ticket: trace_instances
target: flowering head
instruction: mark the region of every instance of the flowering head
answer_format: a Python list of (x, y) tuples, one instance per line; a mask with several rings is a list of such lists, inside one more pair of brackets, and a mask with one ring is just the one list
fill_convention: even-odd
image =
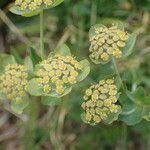
[(23, 99), (22, 98), (26, 96), (26, 94), (25, 90), (28, 80), (27, 81), (28, 75), (26, 66), (15, 64), (10, 64), (6, 66), (5, 65), (4, 75), (3, 73), (0, 77), (0, 91), (5, 94), (7, 99), (10, 100), (16, 100), (14, 101), (18, 102)]
[(117, 26), (114, 26), (114, 25), (110, 27), (100, 26), (102, 27), (95, 27), (95, 35), (91, 37), (90, 38), (91, 45), (89, 50), (90, 52), (90, 57), (93, 62), (105, 62), (109, 61), (110, 57), (113, 56), (116, 58), (120, 58), (122, 55), (122, 47), (123, 49), (126, 45), (126, 42), (129, 37), (129, 35), (125, 32), (117, 28)]
[(53, 4), (54, 0), (16, 0), (15, 3), (15, 5), (20, 7), (21, 10), (31, 10), (32, 11), (37, 9), (42, 6), (47, 5), (45, 6), (49, 6)]
[(85, 94), (84, 98), (85, 102), (83, 102), (81, 106), (83, 109), (85, 113), (85, 119), (87, 123), (93, 124), (97, 124), (104, 120), (106, 120), (108, 116), (112, 113), (117, 113), (119, 110), (120, 106), (115, 104), (117, 101), (117, 96), (118, 94), (116, 85), (114, 84), (114, 80), (112, 79), (108, 79), (106, 80), (101, 80), (98, 84), (90, 86), (85, 92)]
[(39, 66), (41, 67), (36, 70), (37, 81), (40, 87), (42, 87), (43, 91), (44, 94), (48, 94), (52, 92), (56, 92), (59, 95), (63, 95), (65, 91), (66, 88), (71, 86), (76, 83), (77, 83), (77, 79), (80, 72), (82, 68), (82, 66), (74, 57), (70, 56), (63, 56), (58, 54), (54, 54), (56, 55), (50, 57), (46, 60), (42, 61)]

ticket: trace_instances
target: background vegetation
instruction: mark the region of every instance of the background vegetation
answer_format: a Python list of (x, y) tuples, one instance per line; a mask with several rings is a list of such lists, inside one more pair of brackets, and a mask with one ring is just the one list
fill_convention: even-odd
[[(42, 106), (40, 100), (34, 99), (29, 103), (31, 103), (26, 109), (23, 115), (12, 114), (8, 112), (9, 109), (7, 105), (0, 107), (0, 150), (86, 150), (122, 150), (126, 149), (131, 150), (150, 150), (150, 130), (149, 123), (143, 120), (142, 122), (134, 126), (127, 126), (118, 121), (109, 126), (107, 125), (101, 125), (93, 127), (83, 123), (80, 119), (82, 98), (85, 88), (91, 84), (88, 78), (75, 87), (71, 93), (63, 98), (62, 105), (53, 107)], [(137, 85), (142, 85), (149, 95), (150, 85), (150, 19), (150, 0), (65, 0), (65, 2), (55, 8), (49, 10), (45, 10), (44, 15), (45, 24), (44, 25), (45, 34), (44, 39), (47, 52), (48, 53), (58, 45), (66, 43), (70, 46), (73, 54), (82, 58), (88, 57), (88, 50), (89, 46), (88, 31), (90, 27), (96, 23), (106, 22), (109, 19), (115, 19), (123, 21), (127, 30), (138, 33), (138, 37), (134, 51), (134, 52), (129, 58), (122, 61), (118, 61), (118, 66), (124, 81), (127, 85), (129, 89), (134, 89)], [(28, 18), (14, 15), (8, 12), (8, 6), (6, 1), (2, 0), (0, 2), (1, 9), (6, 13), (3, 13), (0, 9), (0, 51), (13, 54), (20, 62), (28, 53), (27, 45), (34, 44), (37, 48), (37, 52), (39, 47), (39, 16)], [(91, 63), (91, 71), (90, 78), (95, 82), (102, 78), (112, 71), (107, 69), (107, 65), (98, 67)]]

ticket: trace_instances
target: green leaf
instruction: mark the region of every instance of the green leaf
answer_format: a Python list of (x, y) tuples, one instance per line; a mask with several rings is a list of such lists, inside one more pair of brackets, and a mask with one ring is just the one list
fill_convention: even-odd
[(0, 56), (0, 67), (2, 67), (9, 64), (13, 64), (17, 62), (16, 61), (14, 57), (14, 56), (6, 54), (1, 53)]
[(60, 98), (70, 93), (72, 89), (72, 87), (65, 87), (64, 91), (65, 89), (64, 93), (60, 95), (61, 94), (56, 93), (56, 91), (53, 91), (48, 94), (45, 94), (45, 96), (53, 97)]
[(130, 110), (130, 113), (129, 111), (125, 113), (124, 111), (122, 114), (122, 116), (121, 114), (119, 119), (124, 122), (128, 125), (134, 125), (139, 123), (142, 119), (142, 115), (143, 107), (138, 106), (134, 106), (133, 109)]
[(145, 91), (143, 87), (139, 87), (132, 93), (135, 99), (142, 98), (140, 97), (145, 97)]
[(121, 87), (122, 82), (121, 84), (120, 77), (117, 75), (115, 79), (115, 83), (119, 92), (120, 89)]
[(51, 97), (46, 96), (42, 97), (41, 103), (44, 105), (52, 106), (59, 105), (61, 103), (62, 99), (54, 97)]
[(135, 43), (136, 43), (137, 35), (136, 33), (131, 33), (133, 34), (130, 34), (128, 39), (126, 43), (126, 45), (123, 49), (122, 52), (123, 50), (123, 56), (124, 58), (128, 56), (132, 53)]
[(111, 18), (103, 18), (105, 19), (101, 19), (99, 23), (104, 24), (106, 26), (110, 26), (114, 25), (118, 27), (117, 28), (123, 31), (124, 31), (124, 26), (123, 22), (117, 19)]
[(26, 90), (30, 95), (35, 96), (41, 96), (43, 93), (42, 87), (38, 85), (37, 80), (36, 82), (36, 78), (34, 78), (32, 79), (28, 82)]
[(18, 114), (21, 114), (26, 107), (28, 106), (29, 102), (29, 97), (27, 96), (23, 98), (22, 101), (18, 102), (18, 103), (14, 100), (12, 100), (11, 104), (11, 108), (13, 111), (14, 112)]
[(29, 10), (30, 9), (25, 10), (21, 10), (20, 7), (16, 6), (15, 7), (15, 3), (10, 9), (10, 11), (15, 14), (20, 15), (27, 17), (31, 17), (39, 14), (41, 10), (45, 9), (49, 9), (55, 7), (64, 1), (65, 0), (55, 0), (55, 2), (51, 5), (47, 7), (46, 5), (43, 5), (39, 8), (33, 11)]
[(65, 56), (71, 56), (71, 53), (69, 47), (65, 44), (64, 44), (60, 46), (55, 49), (54, 52), (55, 54), (59, 54)]
[(55, 7), (61, 4), (64, 0), (57, 0), (52, 4), (54, 5), (50, 6), (50, 8)]
[(143, 110), (142, 115), (143, 119), (144, 119), (150, 122), (150, 106), (145, 106)]
[(13, 55), (17, 63), (22, 64), (23, 64), (24, 61), (22, 57), (21, 58), (19, 51), (18, 53), (18, 49), (14, 48), (11, 48), (10, 52), (12, 56)]
[(104, 25), (100, 24), (96, 24), (92, 26), (89, 31), (89, 36), (90, 38), (98, 34), (95, 32), (95, 28), (104, 27), (106, 27)]
[(109, 124), (113, 123), (114, 121), (118, 120), (118, 117), (122, 111), (121, 107), (119, 107), (119, 109), (117, 113), (112, 113), (109, 115), (108, 116), (106, 120), (104, 120), (104, 123)]
[(148, 95), (147, 97), (145, 91), (143, 87), (139, 87), (133, 92), (131, 92), (127, 91), (128, 95), (133, 101), (136, 105), (141, 105), (142, 106), (146, 105), (150, 105), (150, 98)]
[(33, 65), (33, 63), (30, 57), (29, 56), (25, 58), (24, 64), (27, 68), (30, 75), (31, 74), (32, 76), (33, 72), (33, 68), (34, 70)]
[(41, 57), (37, 54), (35, 49), (34, 48), (30, 48), (30, 57), (33, 63), (33, 65), (35, 65), (39, 63), (41, 61), (42, 61)]
[(139, 99), (140, 103), (141, 101), (143, 105), (150, 106), (150, 95), (149, 97), (148, 96), (144, 97), (142, 99), (142, 97)]
[(1, 74), (4, 70), (4, 67), (9, 64), (15, 64), (16, 62), (15, 58), (14, 57), (14, 56), (1, 53), (0, 56), (0, 72)]
[(25, 10), (21, 10), (19, 6), (17, 6), (13, 5), (9, 10), (11, 10), (9, 11), (15, 14), (20, 15), (27, 17), (31, 17), (39, 14), (41, 10), (40, 9), (34, 10), (36, 11)]
[(79, 75), (77, 79), (79, 82), (86, 78), (90, 72), (90, 64), (88, 60), (87, 59), (83, 59), (85, 60), (80, 61), (81, 65), (83, 66), (82, 71)]

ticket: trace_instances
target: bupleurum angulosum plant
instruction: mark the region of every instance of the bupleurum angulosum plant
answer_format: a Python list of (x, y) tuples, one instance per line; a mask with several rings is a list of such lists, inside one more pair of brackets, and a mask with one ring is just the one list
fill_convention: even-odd
[[(144, 89), (140, 86), (133, 91), (129, 91), (126, 85), (123, 81), (117, 65), (117, 61), (125, 58), (131, 54), (135, 43), (137, 34), (135, 33), (130, 33), (124, 30), (124, 25), (119, 21), (109, 21), (106, 23), (93, 25), (89, 31), (89, 57), (92, 63), (97, 67), (106, 66), (107, 69), (113, 69), (113, 74), (108, 73), (105, 77), (101, 78), (101, 74), (97, 74), (101, 79), (96, 81), (89, 75), (90, 71), (90, 64), (87, 59), (79, 60), (78, 56), (72, 55), (68, 46), (64, 44), (58, 46), (46, 57), (44, 45), (43, 35), (43, 10), (59, 5), (64, 0), (16, 0), (10, 10), (12, 12), (16, 14), (28, 17), (40, 14), (40, 51), (37, 53), (33, 46), (31, 49), (32, 53), (24, 59), (24, 64), (18, 64), (14, 57), (10, 55), (2, 54), (0, 58), (0, 62), (2, 67), (0, 70), (0, 99), (9, 101), (12, 111), (16, 113), (22, 113), (25, 108), (29, 105), (30, 101), (33, 96), (42, 98), (42, 103), (50, 106), (57, 104), (61, 105), (62, 100), (61, 98), (70, 93), (75, 86), (79, 87), (80, 82), (86, 78), (90, 83), (89, 88), (87, 85), (81, 104), (81, 110), (82, 112), (81, 117), (84, 122), (91, 125), (96, 125), (100, 123), (109, 124), (117, 120), (122, 121), (129, 125), (133, 125), (140, 122), (143, 119), (150, 121), (150, 103), (149, 101), (150, 97), (145, 95)], [(140, 112), (140, 116), (135, 114)]]

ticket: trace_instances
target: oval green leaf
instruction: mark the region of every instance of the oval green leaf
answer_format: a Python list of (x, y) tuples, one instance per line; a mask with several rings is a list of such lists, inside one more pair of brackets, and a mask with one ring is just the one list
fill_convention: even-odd
[(48, 94), (44, 94), (44, 96), (54, 97), (59, 98), (60, 98), (70, 93), (72, 89), (72, 87), (67, 87), (63, 90), (65, 90), (63, 94), (61, 94), (61, 95), (55, 92), (56, 91), (51, 92)]
[(38, 85), (36, 78), (34, 78), (32, 79), (28, 82), (26, 90), (30, 95), (35, 96), (41, 96), (43, 93), (42, 87)]
[(14, 100), (12, 100), (11, 105), (11, 107), (12, 111), (18, 114), (21, 114), (25, 108), (29, 105), (29, 97), (27, 96), (23, 98), (22, 101), (18, 102), (18, 103)]
[(123, 31), (124, 31), (124, 26), (123, 22), (117, 19), (111, 18), (105, 18), (103, 19), (102, 20), (101, 18), (100, 23), (105, 25), (106, 26), (110, 26), (114, 25), (118, 27), (117, 28)]
[(31, 76), (33, 73), (34, 68), (33, 67), (33, 63), (30, 57), (29, 56), (25, 58), (24, 64), (27, 68), (28, 71)]
[(59, 105), (61, 103), (61, 99), (59, 98), (53, 97), (43, 96), (41, 100), (41, 103), (44, 105), (52, 106)]
[(122, 52), (123, 50), (123, 58), (127, 57), (128, 56), (132, 53), (135, 43), (136, 43), (137, 35), (136, 33), (131, 33), (133, 34), (130, 34), (128, 39), (126, 43), (126, 45), (123, 49)]
[(122, 116), (121, 114), (119, 119), (124, 122), (128, 125), (134, 125), (139, 123), (142, 119), (142, 115), (143, 107), (140, 107), (136, 106), (128, 113), (123, 113)]
[(78, 81), (79, 82), (86, 78), (90, 72), (90, 64), (88, 60), (86, 59), (85, 59), (81, 61), (80, 62), (83, 67), (82, 70), (77, 79)]
[(104, 123), (109, 124), (113, 123), (114, 121), (118, 120), (118, 116), (120, 115), (122, 111), (121, 107), (119, 107), (119, 109), (117, 113), (112, 113), (109, 115), (108, 116), (106, 120), (104, 120)]
[(55, 54), (59, 54), (65, 56), (71, 56), (71, 53), (69, 47), (65, 44), (64, 44), (60, 46), (55, 49), (54, 52)]

